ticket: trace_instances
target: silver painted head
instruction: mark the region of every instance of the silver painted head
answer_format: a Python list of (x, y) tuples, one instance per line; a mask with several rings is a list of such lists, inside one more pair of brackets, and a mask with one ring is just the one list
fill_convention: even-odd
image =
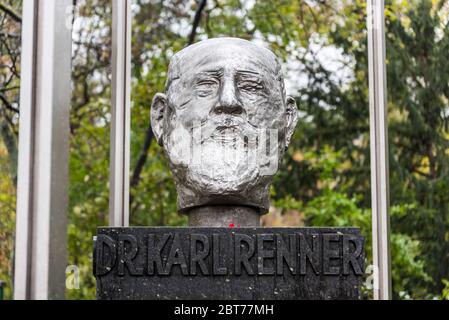
[(178, 208), (180, 212), (187, 212), (193, 208), (214, 205), (249, 206), (257, 209), (260, 214), (268, 213), (269, 206), (269, 188), (293, 133), (298, 120), (297, 107), (294, 99), (286, 96), (284, 82), (278, 58), (269, 50), (242, 39), (234, 38), (216, 38), (199, 42), (184, 49), (174, 55), (169, 66), (165, 94), (159, 93), (152, 99), (151, 120), (153, 131), (158, 142), (163, 147), (168, 158), (175, 181), (178, 194)]

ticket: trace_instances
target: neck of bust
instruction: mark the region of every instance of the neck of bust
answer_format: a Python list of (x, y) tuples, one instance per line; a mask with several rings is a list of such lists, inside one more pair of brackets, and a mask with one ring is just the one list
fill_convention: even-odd
[(257, 208), (247, 206), (229, 205), (211, 205), (209, 206), (204, 206), (192, 208), (185, 212), (189, 218), (189, 226), (192, 227), (237, 227), (260, 227), (260, 214)]

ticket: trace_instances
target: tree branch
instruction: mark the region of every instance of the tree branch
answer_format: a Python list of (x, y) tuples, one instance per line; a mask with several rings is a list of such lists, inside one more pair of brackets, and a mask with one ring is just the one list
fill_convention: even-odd
[(202, 0), (195, 14), (194, 20), (192, 26), (192, 30), (189, 38), (188, 45), (190, 45), (194, 43), (198, 26), (199, 26), (199, 21), (200, 23), (202, 13), (207, 3), (207, 0)]
[(22, 21), (22, 18), (11, 8), (6, 5), (0, 3), (0, 10), (1, 10), (7, 14), (15, 21), (19, 23), (23, 22)]
[[(146, 133), (145, 141), (144, 142), (143, 149), (140, 155), (133, 173), (130, 183), (130, 189), (137, 187), (140, 181), (140, 176), (146, 162), (148, 155), (148, 151), (151, 145), (152, 140), (154, 136), (151, 125), (151, 123), (149, 123)], [(132, 194), (131, 193), (129, 203), (130, 203), (130, 208), (134, 199)]]
[(8, 109), (18, 114), (19, 114), (19, 110), (12, 106), (12, 105), (7, 99), (4, 95), (0, 94), (0, 100), (3, 102), (7, 109)]

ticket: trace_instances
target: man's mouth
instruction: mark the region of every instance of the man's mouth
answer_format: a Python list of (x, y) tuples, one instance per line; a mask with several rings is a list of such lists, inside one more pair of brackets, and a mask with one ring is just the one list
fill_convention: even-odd
[(240, 139), (244, 140), (243, 139), (242, 131), (240, 127), (236, 125), (231, 125), (233, 126), (217, 126), (210, 136), (210, 138), (216, 141), (228, 143), (235, 142)]

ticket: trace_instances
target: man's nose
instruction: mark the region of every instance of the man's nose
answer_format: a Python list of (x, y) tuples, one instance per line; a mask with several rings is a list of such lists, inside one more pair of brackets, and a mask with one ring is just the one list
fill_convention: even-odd
[(230, 80), (231, 79), (227, 79), (223, 81), (218, 103), (214, 109), (215, 112), (219, 114), (223, 113), (227, 114), (238, 115), (242, 114), (244, 110), (243, 105), (239, 99), (236, 90), (234, 81)]

